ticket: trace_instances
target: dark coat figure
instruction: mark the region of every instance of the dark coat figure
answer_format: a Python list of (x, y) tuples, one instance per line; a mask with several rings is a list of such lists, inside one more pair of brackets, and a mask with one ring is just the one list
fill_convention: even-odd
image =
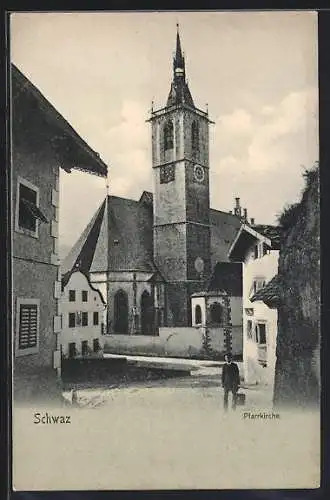
[(239, 371), (237, 364), (232, 362), (232, 358), (231, 355), (226, 355), (225, 358), (226, 363), (223, 365), (222, 374), (222, 386), (224, 389), (224, 409), (227, 410), (228, 408), (228, 400), (229, 392), (232, 391), (232, 407), (234, 411), (236, 408), (237, 396), (237, 392), (240, 384), (240, 380)]

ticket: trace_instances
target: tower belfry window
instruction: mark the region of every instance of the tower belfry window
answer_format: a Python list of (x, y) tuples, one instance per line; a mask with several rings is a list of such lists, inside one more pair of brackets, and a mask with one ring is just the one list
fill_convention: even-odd
[(194, 121), (192, 123), (191, 129), (192, 149), (193, 154), (196, 154), (199, 150), (199, 126), (198, 122)]
[(174, 137), (173, 123), (170, 119), (169, 121), (167, 121), (164, 127), (164, 147), (165, 151), (171, 149), (173, 149), (174, 142), (173, 135)]

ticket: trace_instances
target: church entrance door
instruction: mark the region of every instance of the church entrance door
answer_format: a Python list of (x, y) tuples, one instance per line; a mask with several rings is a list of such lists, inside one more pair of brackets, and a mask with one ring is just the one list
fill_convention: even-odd
[(114, 300), (114, 333), (123, 334), (128, 334), (128, 299), (127, 295), (123, 290), (119, 290), (115, 295)]
[(154, 306), (152, 296), (145, 290), (141, 297), (141, 335), (154, 335)]

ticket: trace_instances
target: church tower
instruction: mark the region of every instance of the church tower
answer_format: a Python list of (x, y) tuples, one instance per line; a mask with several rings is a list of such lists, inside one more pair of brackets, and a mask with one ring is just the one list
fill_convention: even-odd
[(198, 109), (195, 105), (186, 80), (185, 59), (182, 52), (179, 31), (177, 31), (175, 55), (173, 61), (173, 77), (166, 105), (160, 109), (151, 111), (152, 139), (152, 161), (154, 184), (153, 224), (154, 244), (154, 260), (167, 283), (167, 325), (172, 326), (181, 326), (190, 324), (190, 294), (202, 290), (204, 281), (211, 273), (210, 245), (210, 225), (209, 216), (210, 208), (209, 185), (209, 113)]

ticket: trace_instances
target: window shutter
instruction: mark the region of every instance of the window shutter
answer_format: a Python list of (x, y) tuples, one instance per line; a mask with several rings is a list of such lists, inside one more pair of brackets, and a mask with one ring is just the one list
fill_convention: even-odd
[(32, 304), (30, 305), (21, 305), (20, 310), (20, 315), (19, 338), (19, 349), (26, 349), (38, 346), (37, 345), (38, 316), (38, 310), (37, 305)]

